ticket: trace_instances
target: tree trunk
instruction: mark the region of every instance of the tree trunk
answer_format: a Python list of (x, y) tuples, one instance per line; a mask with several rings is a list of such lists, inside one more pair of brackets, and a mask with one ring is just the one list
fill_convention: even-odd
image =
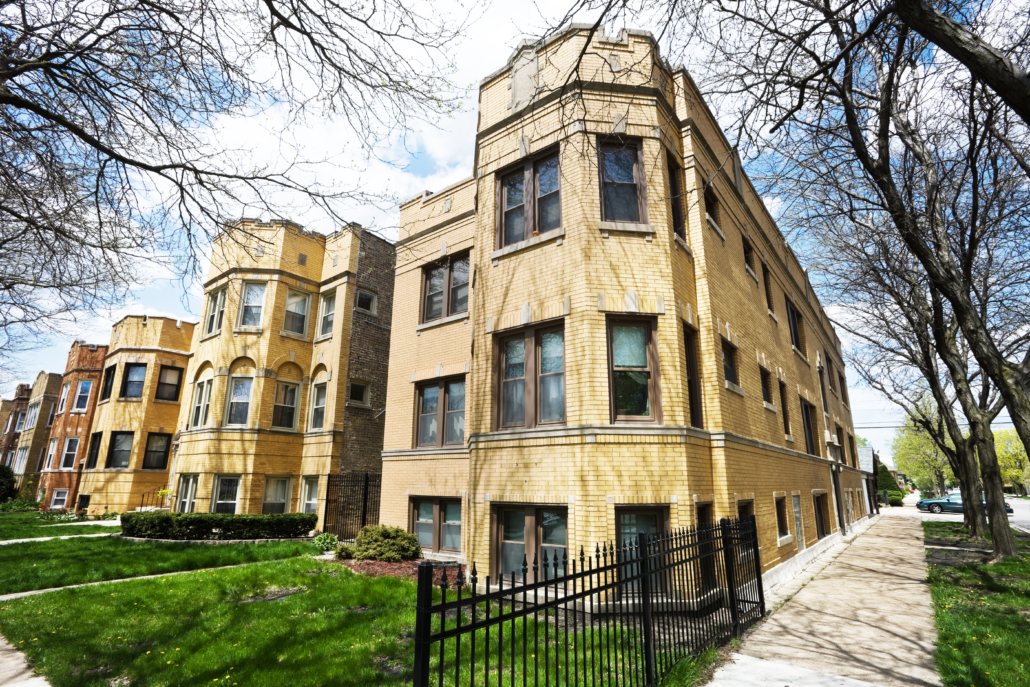
[(970, 430), (976, 445), (984, 487), (987, 509), (987, 515), (993, 542), (994, 553), (993, 560), (999, 560), (1017, 555), (1014, 539), (1005, 508), (1001, 472), (995, 449), (993, 434), (985, 423), (970, 421)]
[(965, 441), (960, 441), (955, 447), (955, 454), (952, 463), (952, 468), (959, 483), (959, 490), (963, 500), (963, 527), (969, 531), (971, 537), (984, 540), (987, 530), (987, 521), (982, 508), (974, 507), (981, 499), (982, 492), (981, 483), (975, 462)]

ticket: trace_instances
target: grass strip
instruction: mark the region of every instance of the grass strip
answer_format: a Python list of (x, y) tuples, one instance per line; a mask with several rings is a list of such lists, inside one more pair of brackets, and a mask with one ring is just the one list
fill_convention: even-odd
[(14, 513), (0, 515), (0, 541), (30, 538), (52, 537), (102, 533), (115, 533), (120, 532), (120, 527), (114, 526), (90, 525), (54, 526), (59, 523), (42, 521), (36, 513)]
[(117, 537), (89, 538), (17, 543), (0, 546), (0, 594), (5, 594), (132, 577), (288, 558), (315, 552), (315, 547), (306, 542), (280, 542), (214, 545), (190, 543), (133, 542)]
[[(957, 556), (945, 563), (930, 564), (928, 573), (938, 633), (936, 660), (943, 684), (947, 687), (984, 687), (1002, 685), (1030, 685), (1030, 643), (1026, 639), (1030, 632), (1030, 536), (1017, 532), (1015, 537), (1022, 559), (1009, 559), (992, 566), (978, 562), (982, 557), (971, 554), (962, 559)], [(923, 522), (926, 539), (942, 540), (959, 545), (967, 541), (967, 535), (957, 523)]]

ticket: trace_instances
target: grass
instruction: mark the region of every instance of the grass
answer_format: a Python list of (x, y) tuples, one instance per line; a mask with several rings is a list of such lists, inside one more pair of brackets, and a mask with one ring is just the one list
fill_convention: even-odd
[(692, 687), (707, 681), (713, 668), (720, 660), (719, 650), (713, 647), (708, 649), (697, 656), (682, 660), (659, 683), (660, 687)]
[(58, 523), (42, 521), (36, 513), (6, 513), (0, 515), (0, 541), (27, 538), (50, 537), (100, 533), (116, 533), (120, 531), (120, 527), (114, 526), (90, 525), (52, 526)]
[[(1011, 559), (992, 565), (981, 564), (982, 555), (946, 552), (949, 556), (930, 560), (929, 577), (938, 633), (937, 665), (945, 687), (983, 687), (999, 685), (1030, 685), (1030, 643), (1026, 638), (1030, 632), (1030, 536), (1015, 532), (1022, 559)], [(925, 537), (949, 542), (961, 546), (970, 542), (958, 523), (924, 522)]]
[(9, 544), (0, 547), (0, 594), (51, 588), (90, 582), (287, 558), (315, 552), (311, 544), (303, 542), (281, 542), (215, 545), (180, 543), (134, 542), (117, 537), (98, 537)]

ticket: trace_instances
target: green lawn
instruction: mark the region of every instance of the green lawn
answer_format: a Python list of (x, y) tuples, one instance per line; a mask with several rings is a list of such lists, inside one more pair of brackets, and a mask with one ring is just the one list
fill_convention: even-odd
[(76, 538), (0, 545), (0, 594), (49, 588), (89, 582), (288, 558), (316, 552), (311, 544), (303, 542), (277, 542), (246, 544), (224, 544), (216, 545), (181, 543), (133, 542), (118, 537)]
[(42, 521), (36, 513), (11, 513), (9, 514), (0, 514), (0, 540), (7, 540), (27, 538), (66, 536), (75, 535), (101, 533), (112, 533), (121, 532), (120, 527), (115, 526), (89, 525), (54, 526), (58, 523)]
[[(993, 565), (982, 565), (975, 554), (965, 555), (930, 551), (929, 577), (938, 633), (937, 665), (945, 687), (981, 687), (1000, 685), (1030, 685), (1030, 582), (1030, 537), (1016, 532), (1017, 542), (1023, 560), (1009, 560)], [(962, 545), (966, 540), (959, 524), (923, 522), (927, 538), (947, 541)]]

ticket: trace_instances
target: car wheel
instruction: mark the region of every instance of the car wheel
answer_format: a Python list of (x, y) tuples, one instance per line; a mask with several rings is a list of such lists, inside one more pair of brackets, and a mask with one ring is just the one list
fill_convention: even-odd
[(929, 508), (931, 512), (935, 514), (939, 514), (943, 511), (942, 507), (938, 504), (932, 504)]

